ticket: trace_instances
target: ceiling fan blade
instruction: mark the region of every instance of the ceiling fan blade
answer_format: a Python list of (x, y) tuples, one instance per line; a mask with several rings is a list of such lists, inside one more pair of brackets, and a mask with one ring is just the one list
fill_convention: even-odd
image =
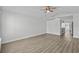
[(42, 9), (46, 12), (44, 13), (52, 12), (54, 11), (52, 10), (57, 8), (53, 6), (46, 6)]

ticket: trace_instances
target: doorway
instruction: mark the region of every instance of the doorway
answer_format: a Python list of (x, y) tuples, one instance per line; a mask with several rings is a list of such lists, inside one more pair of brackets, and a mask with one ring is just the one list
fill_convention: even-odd
[(73, 22), (65, 21), (61, 20), (60, 22), (61, 26), (60, 24), (60, 30), (61, 36), (67, 39), (71, 39), (73, 36)]

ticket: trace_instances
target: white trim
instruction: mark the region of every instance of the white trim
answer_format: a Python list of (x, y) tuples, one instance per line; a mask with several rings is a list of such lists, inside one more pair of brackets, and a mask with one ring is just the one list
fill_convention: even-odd
[(59, 33), (55, 33), (47, 32), (48, 34), (59, 35), (61, 34)]
[(1, 51), (1, 37), (0, 39), (0, 53)]
[(73, 38), (79, 38), (79, 36), (73, 36)]
[(0, 43), (2, 39), (0, 37)]
[(27, 38), (34, 37), (40, 35), (47, 34), (45, 33), (41, 33), (33, 35), (23, 37), (12, 39), (14, 40), (4, 41), (6, 42), (1, 42), (1, 44), (4, 44), (9, 43), (14, 41), (21, 40)]

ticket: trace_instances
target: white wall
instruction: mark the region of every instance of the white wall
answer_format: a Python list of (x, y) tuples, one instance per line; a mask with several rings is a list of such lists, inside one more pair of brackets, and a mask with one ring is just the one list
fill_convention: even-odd
[(60, 35), (60, 19), (58, 18), (55, 19), (47, 21), (47, 33), (53, 34)]
[(1, 51), (1, 15), (2, 13), (0, 11), (0, 53)]
[(1, 23), (2, 13), (0, 9), (0, 39), (1, 37), (1, 31), (2, 33), (1, 28)]
[(41, 18), (37, 19), (39, 18), (35, 18), (31, 16), (31, 17), (27, 15), (20, 14), (12, 12), (8, 12), (4, 11), (2, 17), (2, 43), (5, 43), (11, 41), (15, 41), (17, 38), (28, 37), (41, 34), (46, 33), (46, 21), (43, 19)]
[(0, 14), (0, 38), (1, 36), (1, 12)]
[(1, 37), (1, 12), (0, 14), (0, 39)]
[(79, 38), (79, 14), (74, 14), (73, 17), (73, 23), (74, 21), (73, 25), (74, 29), (73, 28), (74, 33), (73, 34), (75, 38)]

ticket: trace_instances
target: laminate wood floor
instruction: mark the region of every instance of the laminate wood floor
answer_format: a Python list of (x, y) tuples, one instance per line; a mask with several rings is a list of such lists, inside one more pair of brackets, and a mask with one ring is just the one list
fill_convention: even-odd
[(21, 40), (18, 40), (14, 42), (12, 42), (5, 44), (2, 45), (2, 52), (5, 53), (78, 53), (79, 51), (79, 39), (68, 38), (62, 37), (64, 36), (60, 36), (49, 34), (45, 34), (41, 35), (34, 37), (29, 38)]

